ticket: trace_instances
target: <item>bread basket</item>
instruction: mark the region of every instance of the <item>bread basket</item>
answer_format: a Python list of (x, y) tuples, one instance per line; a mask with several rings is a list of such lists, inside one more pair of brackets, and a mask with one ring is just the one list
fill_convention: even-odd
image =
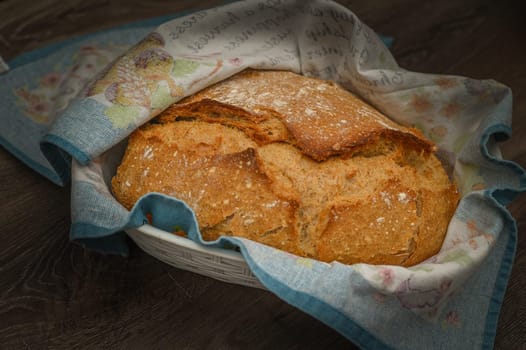
[(153, 226), (147, 224), (134, 229), (127, 229), (126, 232), (139, 247), (147, 253), (160, 260), (172, 266), (216, 279), (222, 281), (240, 285), (266, 289), (252, 273), (242, 255), (237, 251), (204, 246), (183, 237), (178, 236), (159, 229)]

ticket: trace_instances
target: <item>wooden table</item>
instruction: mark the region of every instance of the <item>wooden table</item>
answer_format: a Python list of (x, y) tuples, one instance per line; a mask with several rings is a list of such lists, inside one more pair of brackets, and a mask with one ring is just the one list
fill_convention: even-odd
[[(173, 268), (152, 258), (134, 246), (128, 259), (85, 251), (68, 241), (69, 219), (69, 188), (56, 186), (34, 172), (4, 150), (0, 151), (0, 349), (78, 348), (263, 349), (271, 348), (318, 349), (354, 348), (347, 340), (318, 321), (286, 304), (269, 292), (224, 283)], [(393, 53), (402, 67), (416, 71), (462, 75), (478, 78), (493, 78), (511, 87), (514, 93), (513, 138), (501, 145), (505, 157), (526, 167), (526, 29), (520, 23), (526, 17), (522, 1), (427, 1), (401, 0), (380, 2), (350, 0), (341, 2), (377, 31), (395, 37)], [(3, 0), (0, 4), (0, 54), (8, 60), (25, 51), (72, 36), (114, 26), (135, 20), (211, 6), (222, 1), (115, 0), (111, 1)], [(500, 316), (495, 344), (496, 349), (524, 349), (526, 341), (526, 240), (520, 236), (516, 259)], [(522, 236), (526, 231), (526, 195), (522, 194), (510, 207)]]

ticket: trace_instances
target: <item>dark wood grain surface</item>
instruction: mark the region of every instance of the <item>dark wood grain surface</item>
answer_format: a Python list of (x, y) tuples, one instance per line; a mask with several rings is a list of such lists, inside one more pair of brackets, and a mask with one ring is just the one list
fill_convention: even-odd
[[(225, 283), (176, 269), (158, 261), (132, 245), (130, 258), (102, 255), (84, 250), (68, 241), (69, 219), (69, 187), (57, 187), (28, 168), (2, 148), (0, 151), (0, 349), (78, 348), (181, 349), (347, 349), (355, 347), (337, 333), (311, 317), (286, 304), (269, 292)], [(521, 23), (526, 17), (523, 1), (435, 1), (407, 0), (385, 1), (349, 0), (341, 2), (377, 31), (395, 37), (392, 53), (404, 68), (417, 71), (495, 79), (511, 87), (514, 93), (513, 138), (502, 145), (504, 156), (526, 167), (526, 27)], [(222, 1), (104, 0), (0, 0), (0, 55), (8, 60), (23, 52), (69, 37), (137, 20), (181, 11), (213, 6)], [(495, 349), (526, 349), (526, 194), (509, 205), (519, 227), (519, 241), (515, 263), (500, 316), (495, 343)]]

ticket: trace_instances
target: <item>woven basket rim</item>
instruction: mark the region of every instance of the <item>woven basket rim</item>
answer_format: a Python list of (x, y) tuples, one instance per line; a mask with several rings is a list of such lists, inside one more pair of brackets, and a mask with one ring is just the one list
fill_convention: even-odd
[(145, 224), (135, 229), (144, 235), (156, 238), (162, 240), (189, 250), (212, 255), (223, 258), (242, 262), (246, 262), (241, 253), (231, 250), (207, 246), (203, 244), (195, 242), (185, 237), (182, 237), (155, 227), (149, 224)]

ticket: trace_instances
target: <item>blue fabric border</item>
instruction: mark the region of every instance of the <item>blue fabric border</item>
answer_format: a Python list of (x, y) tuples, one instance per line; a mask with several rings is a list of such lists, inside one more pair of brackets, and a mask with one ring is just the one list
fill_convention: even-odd
[(505, 124), (495, 124), (486, 128), (480, 140), (480, 150), (485, 159), (499, 166), (506, 167), (517, 173), (519, 177), (519, 188), (506, 188), (490, 189), (485, 191), (484, 195), (492, 200), (505, 218), (510, 228), (508, 234), (508, 239), (494, 287), (487, 314), (483, 340), (483, 349), (493, 349), (497, 326), (501, 308), (512, 269), (516, 251), (518, 231), (515, 220), (505, 205), (509, 204), (519, 193), (526, 191), (526, 172), (517, 163), (503, 159), (498, 159), (494, 157), (488, 152), (487, 145), (491, 136), (495, 137), (496, 141), (503, 141), (511, 137), (512, 130), (511, 127)]
[(509, 235), (508, 241), (503, 256), (498, 274), (495, 283), (494, 291), (490, 300), (487, 314), (482, 343), (483, 349), (491, 350), (494, 346), (497, 326), (501, 309), (507, 286), (512, 270), (517, 244), (517, 230), (514, 220), (513, 223), (513, 227)]
[(225, 239), (239, 247), (244, 258), (254, 274), (266, 288), (275, 292), (284, 300), (288, 303), (309, 314), (340, 333), (359, 347), (364, 349), (387, 350), (393, 350), (393, 348), (388, 346), (345, 315), (330, 305), (317, 298), (302, 292), (293, 290), (281, 282), (275, 279), (260, 268), (251, 258), (243, 244), (236, 244), (235, 238), (225, 237)]
[[(482, 347), (489, 350), (493, 349), (497, 326), (500, 313), (508, 282), (512, 269), (516, 251), (518, 231), (515, 220), (509, 211), (494, 195), (497, 190), (488, 190), (484, 193), (487, 198), (492, 200), (505, 219), (508, 229), (508, 241), (502, 258), (501, 263), (495, 282), (492, 296), (489, 303), (485, 326)], [(504, 231), (500, 234), (506, 234)]]
[(511, 137), (512, 130), (511, 127), (505, 124), (495, 124), (485, 128), (480, 140), (480, 152), (486, 160), (498, 166), (507, 168), (515, 172), (519, 178), (519, 188), (506, 188), (504, 187), (496, 189), (491, 193), (492, 198), (496, 199), (500, 204), (507, 205), (519, 194), (526, 191), (526, 172), (521, 166), (514, 162), (504, 159), (499, 159), (492, 156), (488, 151), (487, 147), (490, 137), (494, 136), (497, 142), (503, 141), (506, 138)]
[[(63, 184), (69, 182), (71, 176), (70, 172), (71, 166), (71, 155), (75, 156), (75, 158), (79, 157), (86, 156), (75, 148), (70, 143), (63, 139), (54, 135), (45, 135), (40, 141), (40, 149), (42, 153), (49, 161), (51, 165), (60, 178)], [(63, 150), (68, 150), (69, 154)], [(57, 147), (59, 145), (62, 147)]]
[(34, 161), (8, 142), (8, 141), (0, 135), (0, 145), (6, 149), (9, 152), (28, 166), (43, 176), (50, 180), (54, 183), (62, 187), (64, 184), (61, 177), (49, 170), (49, 169)]
[[(127, 239), (127, 235), (122, 231), (116, 233), (112, 230), (110, 231), (106, 228), (87, 223), (72, 223), (71, 225), (70, 232), (75, 231), (75, 233), (87, 237), (85, 238), (78, 238), (74, 241), (89, 249), (108, 254), (115, 254), (127, 257), (129, 253), (128, 246), (125, 242)], [(112, 249), (108, 247), (115, 247), (117, 246), (125, 246), (126, 251)], [(98, 238), (91, 238), (94, 232), (98, 234)], [(107, 232), (104, 237), (100, 236), (101, 232)]]
[[(40, 141), (41, 150), (48, 159), (61, 160), (56, 158), (61, 156), (59, 152), (63, 150), (67, 151), (68, 153), (76, 159), (82, 164), (86, 164), (90, 162), (90, 157), (86, 154), (78, 149), (68, 141), (58, 136), (51, 134), (46, 134)], [(58, 150), (58, 152), (54, 149), (55, 146)], [(53, 145), (54, 147), (48, 147)]]

